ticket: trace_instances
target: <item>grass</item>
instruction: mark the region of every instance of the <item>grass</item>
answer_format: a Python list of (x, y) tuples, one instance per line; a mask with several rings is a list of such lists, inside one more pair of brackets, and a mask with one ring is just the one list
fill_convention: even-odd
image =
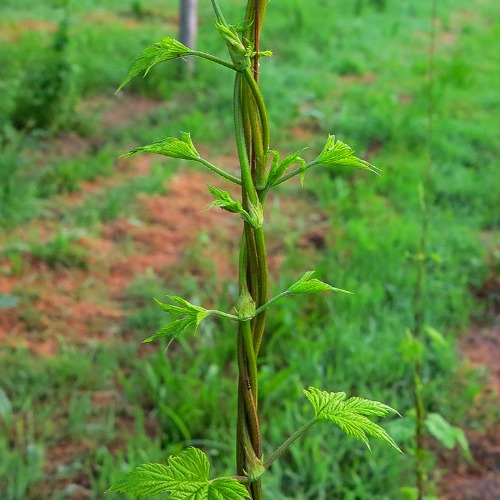
[[(332, 283), (355, 292), (353, 297), (311, 301), (292, 299), (281, 303), (269, 319), (272, 337), (263, 355), (261, 391), (267, 402), (262, 420), (274, 422), (265, 430), (266, 454), (303, 421), (300, 388), (317, 383), (382, 400), (406, 413), (412, 408), (410, 376), (398, 354), (405, 330), (411, 325), (411, 304), (415, 265), (411, 256), (417, 249), (420, 224), (417, 189), (426, 161), (427, 48), (430, 16), (425, 3), (387, 1), (383, 10), (374, 2), (353, 2), (352, 11), (336, 2), (316, 2), (314, 6), (290, 0), (280, 7), (270, 4), (263, 45), (276, 53), (270, 61), (262, 61), (262, 84), (274, 126), (291, 123), (272, 139), (284, 150), (296, 141), (297, 128), (319, 146), (328, 132), (343, 131), (339, 138), (355, 145), (360, 156), (368, 150), (372, 162), (384, 168), (381, 180), (349, 172), (307, 172), (304, 190), (283, 186), (286, 196), (299, 197), (326, 216), (325, 248), (302, 248), (297, 244), (309, 223), (280, 244), (287, 253), (274, 287), (279, 291), (297, 278), (306, 252), (316, 260), (319, 275), (331, 277)], [(233, 338), (223, 325), (213, 321), (196, 336), (178, 345), (166, 360), (162, 353), (138, 345), (162, 319), (148, 301), (148, 295), (186, 290), (187, 299), (212, 300), (216, 286), (211, 279), (201, 284), (186, 273), (186, 279), (175, 284), (151, 274), (131, 284), (122, 306), (128, 315), (111, 343), (77, 348), (62, 342), (59, 352), (51, 358), (39, 357), (22, 348), (1, 347), (0, 442), (0, 487), (8, 499), (69, 498), (72, 484), (81, 484), (97, 498), (130, 467), (146, 460), (158, 461), (188, 445), (202, 446), (216, 464), (216, 474), (232, 471), (233, 380), (235, 375)], [(495, 3), (438, 2), (441, 30), (454, 36), (439, 38), (436, 66), (436, 114), (433, 144), (436, 198), (428, 244), (435, 255), (426, 287), (426, 323), (442, 331), (453, 345), (478, 307), (470, 291), (481, 286), (487, 272), (481, 232), (498, 233), (497, 186), (500, 180), (494, 160), (500, 146), (497, 133), (499, 70), (494, 49), (500, 27), (491, 20), (499, 13)], [(185, 84), (172, 79), (174, 69), (155, 69), (150, 80), (135, 84), (133, 92), (170, 99), (137, 125), (111, 129), (87, 127), (105, 147), (69, 158), (36, 157), (50, 133), (14, 131), (8, 119), (29, 61), (51, 43), (51, 33), (23, 33), (17, 43), (0, 37), (0, 61), (7, 70), (1, 84), (0, 214), (4, 235), (27, 221), (50, 219), (97, 234), (101, 225), (120, 216), (139, 217), (134, 201), (138, 193), (162, 194), (170, 172), (156, 167), (148, 178), (121, 181), (108, 191), (85, 197), (84, 205), (61, 212), (55, 197), (80, 190), (83, 182), (115, 175), (114, 156), (134, 146), (185, 130), (207, 138), (212, 149), (224, 151), (232, 126), (226, 98), (231, 82), (201, 62), (198, 67), (199, 81)], [(272, 499), (398, 498), (400, 487), (413, 483), (411, 455), (395, 461), (390, 451), (374, 445), (372, 454), (327, 429), (305, 440), (274, 467), (265, 492)], [(108, 7), (119, 14), (108, 26), (84, 17), (101, 7), (96, 1), (71, 6), (73, 18), (68, 56), (79, 100), (112, 93), (125, 72), (125, 62), (153, 38), (166, 33), (162, 22), (146, 16), (137, 28), (128, 29), (119, 21), (132, 18), (132, 3), (115, 2)], [(429, 353), (425, 375), (426, 404), (455, 424), (460, 424), (479, 389), (476, 375), (464, 376), (453, 350)], [(16, 2), (6, 8), (3, 24), (25, 19), (58, 20), (63, 12), (51, 10), (45, 3)], [(61, 231), (48, 246), (38, 246), (39, 259), (73, 259), (72, 242)], [(202, 4), (199, 45), (223, 54), (222, 44), (209, 36), (208, 7)], [(52, 450), (66, 440), (74, 446), (57, 472), (49, 472)], [(172, 18), (177, 2), (153, 2), (146, 7)], [(228, 282), (220, 309), (232, 307), (235, 291)], [(402, 446), (410, 446), (405, 420), (390, 432), (399, 432)], [(63, 125), (80, 131), (86, 127), (79, 115)], [(104, 390), (117, 396), (107, 407), (97, 400)], [(319, 30), (314, 27), (325, 19), (332, 19), (330, 29)], [(190, 398), (170, 389), (181, 382)], [(289, 9), (285, 24), (274, 11)], [(243, 2), (230, 2), (235, 13)]]

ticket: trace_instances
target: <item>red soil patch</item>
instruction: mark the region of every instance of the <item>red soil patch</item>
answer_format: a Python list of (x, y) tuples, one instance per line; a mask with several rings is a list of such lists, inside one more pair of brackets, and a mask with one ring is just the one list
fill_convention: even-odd
[[(225, 226), (236, 229), (240, 227), (229, 222), (231, 215), (220, 210), (204, 211), (213, 199), (205, 186), (208, 181), (213, 182), (213, 176), (196, 172), (182, 172), (169, 183), (169, 192), (166, 196), (139, 197), (140, 212), (143, 223), (138, 225), (122, 219), (104, 225), (99, 239), (87, 238), (81, 242), (89, 250), (88, 269), (54, 269), (41, 262), (33, 261), (16, 276), (1, 276), (0, 281), (0, 293), (25, 295), (23, 291), (29, 290), (29, 297), (23, 298), (18, 306), (2, 312), (0, 323), (0, 338), (2, 342), (18, 347), (24, 346), (42, 355), (52, 354), (57, 351), (60, 337), (64, 337), (70, 343), (81, 345), (89, 342), (111, 340), (116, 336), (125, 317), (119, 298), (133, 279), (150, 269), (162, 276), (169, 276), (169, 269), (183, 258), (184, 254), (201, 230), (210, 231), (215, 228), (220, 232)], [(223, 245), (219, 243), (218, 273), (229, 275)], [(123, 255), (117, 248), (125, 238), (133, 244), (133, 254)], [(42, 241), (49, 237), (51, 226), (43, 226), (39, 234)], [(1, 266), (7, 274), (11, 267), (6, 259)], [(140, 170), (152, 162), (139, 159)], [(93, 192), (97, 182), (85, 187), (85, 192)], [(22, 241), (22, 230), (16, 230), (16, 237)]]
[[(460, 460), (457, 453), (447, 454), (442, 458), (443, 468), (449, 471), (440, 482), (444, 497), (448, 500), (472, 500), (495, 499), (500, 498), (500, 422), (486, 430), (465, 430), (467, 435), (474, 460), (473, 464), (467, 464)], [(497, 401), (496, 412), (500, 411), (500, 315), (498, 309), (498, 302), (488, 300), (487, 305), (492, 318), (492, 323), (488, 325), (474, 325), (469, 332), (460, 342), (460, 351), (464, 359), (475, 368), (486, 369), (486, 383), (482, 393), (478, 395), (477, 405), (481, 406), (484, 401)], [(490, 297), (498, 297), (500, 292), (500, 276), (492, 274), (478, 293), (479, 298), (486, 300)]]
[(500, 498), (500, 424), (486, 431), (467, 431), (466, 433), (474, 460), (474, 464), (467, 464), (459, 457), (458, 453), (448, 454), (444, 457), (445, 462), (443, 468), (448, 471), (440, 482), (440, 498), (447, 500), (477, 500), (496, 499)]
[[(51, 268), (43, 262), (31, 259), (25, 264), (17, 275), (8, 275), (13, 267), (6, 258), (0, 264), (5, 274), (0, 277), (0, 293), (20, 295), (22, 301), (16, 307), (3, 311), (0, 320), (0, 342), (16, 347), (26, 347), (41, 355), (51, 355), (58, 351), (60, 337), (75, 345), (84, 345), (90, 342), (112, 341), (119, 334), (126, 315), (122, 308), (121, 297), (132, 281), (150, 270), (163, 279), (173, 278), (180, 262), (187, 262), (190, 272), (204, 280), (216, 273), (219, 281), (237, 276), (237, 248), (239, 244), (241, 221), (233, 215), (218, 209), (205, 210), (213, 200), (206, 186), (208, 182), (214, 183), (213, 175), (204, 172), (182, 171), (168, 183), (166, 196), (138, 196), (140, 222), (118, 219), (103, 225), (99, 238), (84, 237), (77, 244), (86, 249), (89, 256), (86, 269)], [(325, 233), (328, 222), (323, 214), (312, 212), (307, 204), (284, 198), (280, 200), (278, 210), (276, 203), (270, 198), (269, 224), (271, 229), (284, 223), (297, 234), (301, 234), (299, 245), (303, 252), (310, 249), (313, 253), (326, 247)], [(108, 187), (110, 182), (117, 182), (117, 177), (101, 183), (97, 180), (83, 185), (81, 193), (59, 198), (58, 204), (83, 202), (87, 195)], [(287, 249), (279, 235), (270, 236), (270, 272), (276, 272)], [(134, 166), (120, 177), (142, 174), (153, 160), (150, 156), (127, 160)], [(37, 238), (43, 242), (53, 235), (57, 226), (53, 221), (46, 222), (37, 221)], [(188, 251), (201, 235), (211, 244), (197, 246), (197, 253), (190, 262), (185, 261)], [(9, 236), (22, 242), (25, 228), (19, 228)], [(307, 207), (308, 216), (302, 216)], [(126, 244), (127, 252), (121, 251)]]
[(82, 137), (73, 132), (61, 132), (58, 136), (51, 140), (47, 148), (50, 152), (51, 156), (54, 156), (67, 158), (71, 158), (85, 154), (88, 149), (92, 146), (93, 142), (91, 139)]
[(161, 106), (162, 102), (137, 95), (129, 95), (121, 92), (115, 96), (112, 105), (107, 108), (102, 115), (101, 124), (105, 127), (116, 128), (124, 126), (136, 120), (138, 116), (144, 116), (150, 114)]
[(489, 386), (489, 390), (491, 390), (498, 395), (500, 395), (500, 323), (490, 326), (473, 326), (468, 335), (461, 341), (460, 345), (462, 354), (473, 365), (477, 367), (486, 367), (488, 371), (487, 378)]
[(33, 20), (20, 20), (22, 21), (12, 22), (6, 25), (0, 26), (0, 39), (16, 42), (21, 38), (23, 34), (27, 32), (38, 31), (53, 32), (58, 29), (58, 24), (49, 21)]

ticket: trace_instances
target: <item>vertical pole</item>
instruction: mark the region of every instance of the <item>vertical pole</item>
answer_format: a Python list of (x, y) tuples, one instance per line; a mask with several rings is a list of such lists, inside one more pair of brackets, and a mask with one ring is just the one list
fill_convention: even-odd
[[(179, 41), (191, 49), (196, 49), (197, 22), (198, 0), (180, 0), (179, 33)], [(195, 67), (195, 57), (189, 57), (186, 62), (181, 60), (181, 74), (186, 77), (190, 77), (193, 75)]]

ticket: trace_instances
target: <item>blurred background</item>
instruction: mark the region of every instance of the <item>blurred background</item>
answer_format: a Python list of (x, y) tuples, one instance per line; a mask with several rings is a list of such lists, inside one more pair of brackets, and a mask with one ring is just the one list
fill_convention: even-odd
[[(274, 0), (269, 5), (260, 47), (273, 50), (273, 58), (261, 60), (261, 84), (270, 114), (273, 147), (285, 156), (305, 147), (304, 158), (315, 159), (330, 132), (353, 147), (358, 154), (384, 170), (380, 178), (365, 171), (310, 169), (304, 181), (282, 185), (269, 200), (267, 226), (273, 292), (284, 290), (307, 270), (317, 269), (319, 278), (356, 294), (282, 300), (272, 311), (261, 363), (261, 414), (267, 455), (311, 415), (300, 390), (311, 385), (382, 401), (400, 410), (404, 418), (383, 424), (405, 451), (404, 457), (376, 442), (368, 449), (330, 426), (320, 427), (296, 444), (265, 477), (265, 491), (269, 499), (414, 499), (415, 467), (412, 329), (415, 322), (414, 296), (419, 263), (424, 258), (422, 365), (423, 397), (427, 412), (438, 416), (426, 423), (426, 466), (429, 471), (429, 495), (448, 499), (499, 498), (500, 274), (499, 64), (500, 4), (492, 0), (440, 0), (433, 17), (431, 3), (418, 0)], [(232, 72), (199, 59), (191, 74), (182, 60), (156, 66), (145, 79), (135, 78), (124, 91), (114, 94), (135, 54), (163, 36), (178, 37), (180, 8), (178, 0), (0, 0), (0, 489), (2, 499), (97, 499), (131, 467), (147, 461), (160, 461), (192, 444), (209, 454), (215, 474), (233, 474), (236, 371), (233, 325), (208, 320), (194, 337), (181, 338), (165, 355), (163, 346), (141, 344), (166, 318), (151, 298), (174, 294), (198, 304), (229, 311), (237, 300), (236, 274), (240, 221), (230, 214), (205, 209), (212, 200), (205, 183), (217, 181), (210, 173), (174, 160), (146, 155), (121, 161), (116, 158), (131, 148), (188, 130), (199, 151), (213, 163), (237, 172), (231, 108)], [(226, 58), (225, 46), (215, 30), (210, 1), (199, 0), (197, 48)], [(418, 254), (424, 217), (418, 190), (429, 171), (427, 255)], [(246, 1), (221, 1), (230, 23), (241, 21)]]

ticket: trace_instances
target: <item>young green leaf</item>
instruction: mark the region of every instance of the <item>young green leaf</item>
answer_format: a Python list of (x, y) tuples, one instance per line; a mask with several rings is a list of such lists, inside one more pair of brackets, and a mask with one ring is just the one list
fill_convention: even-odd
[(181, 132), (181, 140), (171, 137), (153, 143), (149, 145), (138, 147), (120, 156), (120, 158), (133, 156), (142, 153), (154, 153), (174, 158), (178, 158), (188, 160), (199, 161), (201, 158), (192, 141), (189, 133)]
[(463, 430), (459, 427), (451, 425), (441, 414), (432, 412), (427, 414), (425, 421), (426, 427), (430, 434), (444, 446), (449, 449), (453, 449), (458, 444), (462, 450), (467, 459), (471, 462), (472, 458), (467, 438)]
[(208, 479), (210, 464), (206, 455), (200, 450), (196, 448), (189, 448), (178, 455), (169, 458), (167, 466), (159, 464), (144, 464), (134, 469), (122, 480), (108, 490), (143, 496), (150, 496), (160, 493), (170, 493), (169, 498), (177, 500), (243, 500), (250, 497), (246, 488), (236, 480), (232, 478), (220, 478), (212, 480)]
[(165, 338), (169, 338), (167, 349), (173, 341), (180, 336), (192, 330), (196, 331), (200, 323), (213, 312), (207, 310), (202, 307), (192, 304), (178, 296), (169, 296), (167, 297), (178, 304), (176, 305), (163, 303), (154, 298), (155, 302), (165, 311), (171, 314), (183, 316), (159, 328), (154, 334), (143, 341), (145, 343), (158, 339)]
[(230, 56), (235, 68), (239, 71), (243, 71), (251, 67), (251, 62), (250, 58), (252, 54), (252, 47), (245, 47), (238, 34), (237, 27), (226, 25), (220, 22), (216, 22), (216, 27), (219, 33), (226, 43), (228, 50)]
[(384, 429), (367, 418), (367, 416), (386, 416), (390, 414), (399, 414), (396, 410), (382, 403), (356, 397), (345, 400), (346, 396), (345, 392), (334, 393), (330, 393), (311, 387), (307, 390), (303, 390), (304, 394), (311, 403), (315, 412), (316, 421), (331, 422), (336, 424), (348, 435), (360, 440), (370, 448), (367, 435), (372, 436), (384, 442), (398, 451), (402, 451)]
[(116, 92), (119, 92), (129, 81), (140, 73), (144, 72), (145, 77), (150, 69), (155, 65), (161, 62), (186, 56), (192, 54), (191, 50), (180, 42), (169, 37), (164, 37), (159, 42), (151, 44), (144, 50), (136, 56), (131, 65), (128, 75), (121, 84)]
[(228, 192), (214, 187), (207, 183), (208, 188), (214, 197), (216, 198), (214, 202), (212, 202), (208, 208), (218, 207), (229, 212), (234, 213), (242, 214), (245, 212), (240, 202), (233, 200)]
[(274, 150), (270, 150), (270, 153), (273, 154), (273, 159), (269, 175), (268, 182), (268, 186), (273, 186), (286, 172), (291, 165), (295, 163), (299, 163), (304, 173), (306, 164), (304, 159), (299, 156), (307, 148), (303, 148), (302, 150), (296, 152), (288, 156), (280, 163), (280, 156), (278, 152)]
[(328, 166), (348, 166), (368, 170), (380, 176), (380, 169), (361, 159), (354, 156), (355, 151), (346, 144), (340, 141), (336, 141), (334, 135), (329, 135), (326, 143), (322, 151), (313, 163)]
[(191, 331), (196, 331), (197, 325), (196, 317), (188, 316), (173, 321), (160, 327), (153, 335), (143, 340), (143, 343), (147, 343), (163, 338), (168, 338), (169, 340), (167, 345), (167, 349), (175, 339)]
[(116, 484), (109, 488), (107, 492), (118, 492), (127, 493), (138, 496), (151, 496), (168, 492), (171, 481), (168, 475), (168, 469), (165, 465), (154, 463), (146, 463), (132, 469), (125, 477)]
[(287, 294), (303, 294), (314, 293), (322, 291), (331, 291), (351, 294), (353, 293), (342, 289), (336, 288), (315, 278), (312, 278), (314, 271), (308, 271), (295, 283), (288, 288)]
[(209, 189), (216, 199), (212, 202), (208, 208), (209, 209), (213, 207), (219, 207), (232, 213), (239, 213), (254, 229), (263, 225), (263, 208), (259, 201), (257, 206), (250, 203), (249, 206), (249, 211), (244, 210), (240, 202), (233, 200), (228, 192), (214, 187), (208, 184)]

